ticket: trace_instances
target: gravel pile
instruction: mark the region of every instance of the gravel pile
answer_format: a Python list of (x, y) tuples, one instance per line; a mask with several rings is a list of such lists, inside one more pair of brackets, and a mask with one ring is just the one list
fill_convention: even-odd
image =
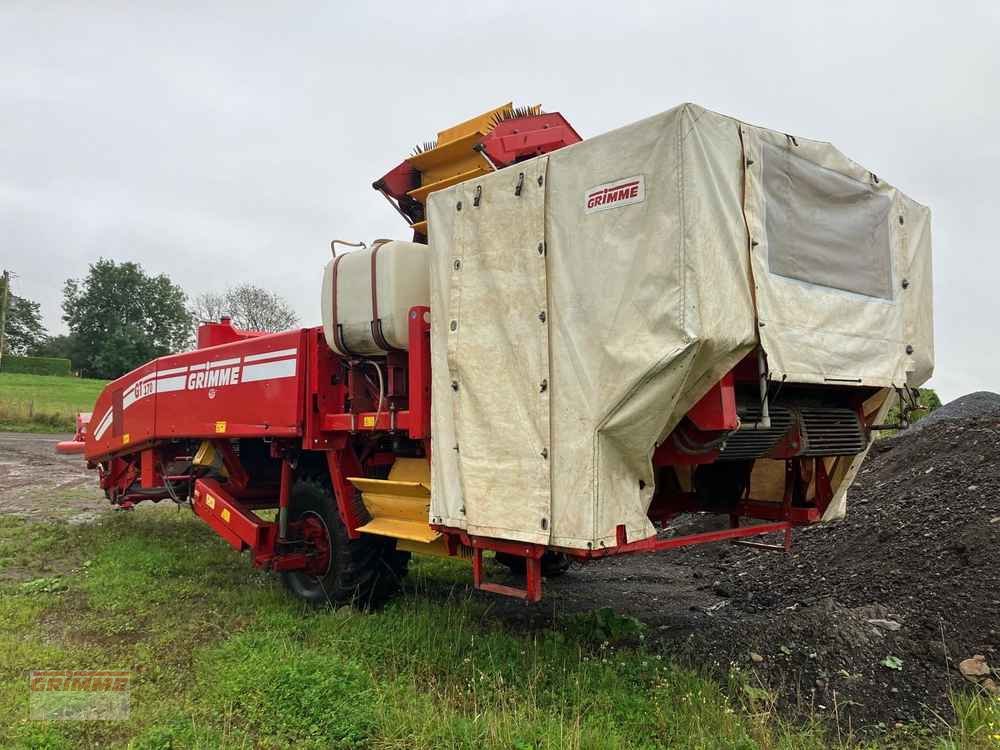
[(965, 395), (943, 405), (902, 432), (900, 436), (911, 434), (944, 420), (976, 418), (1000, 418), (1000, 394), (987, 391), (980, 391)]
[[(909, 720), (934, 721), (934, 715), (950, 716), (948, 690), (965, 687), (994, 690), (1000, 682), (1000, 467), (1000, 395), (972, 394), (941, 408), (945, 416), (921, 421), (921, 429), (876, 443), (849, 496), (846, 520), (797, 531), (792, 555), (757, 553), (729, 545), (716, 549), (695, 549), (680, 557), (700, 575), (712, 578), (708, 586), (729, 600), (684, 646), (696, 660), (719, 659), (754, 670), (764, 683), (778, 691), (785, 703), (809, 713), (837, 711), (838, 720), (862, 730)], [(979, 673), (974, 681), (958, 665), (976, 655)]]

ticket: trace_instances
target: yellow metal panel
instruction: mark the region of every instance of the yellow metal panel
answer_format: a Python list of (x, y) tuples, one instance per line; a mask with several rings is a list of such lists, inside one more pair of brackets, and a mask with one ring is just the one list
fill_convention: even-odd
[(373, 520), (357, 529), (366, 533), (406, 540), (412, 546), (399, 548), (429, 554), (443, 554), (438, 545), (431, 549), (424, 545), (435, 544), (442, 538), (441, 534), (431, 529), (428, 522), (430, 491), (430, 464), (426, 459), (398, 459), (393, 465), (388, 479), (384, 480), (350, 476), (349, 481), (362, 492), (362, 500)]
[(204, 440), (200, 445), (193, 459), (192, 463), (197, 466), (212, 466), (216, 458), (216, 453), (214, 447), (210, 441)]
[(422, 523), (389, 518), (376, 518), (363, 526), (358, 527), (358, 531), (366, 533), (423, 543), (435, 542), (442, 535), (430, 528), (426, 521)]
[(438, 142), (443, 143), (455, 140), (471, 133), (486, 134), (491, 128), (496, 116), (513, 108), (512, 102), (508, 102), (496, 108), (439, 132), (438, 137)]
[(198, 466), (212, 468), (222, 476), (228, 478), (229, 474), (213, 445), (211, 441), (203, 440), (192, 461), (193, 465)]
[(396, 481), (420, 482), (429, 488), (431, 483), (430, 466), (430, 461), (425, 458), (399, 458), (394, 463), (390, 471), (389, 480)]
[(409, 158), (409, 163), (420, 172), (422, 185), (433, 183), (484, 166), (484, 159), (474, 148), (482, 137), (478, 133), (438, 147)]
[(442, 179), (432, 183), (422, 185), (421, 187), (408, 192), (409, 196), (422, 203), (426, 200), (427, 196), (432, 192), (443, 189), (490, 172), (487, 166), (483, 164), (474, 169)]
[(427, 499), (430, 495), (429, 487), (420, 482), (406, 482), (350, 477), (347, 479), (358, 489), (367, 494), (393, 495), (411, 498), (420, 498)]
[(370, 514), (376, 518), (395, 518), (428, 524), (429, 510), (429, 496), (417, 498), (394, 495), (363, 493), (363, 501)]

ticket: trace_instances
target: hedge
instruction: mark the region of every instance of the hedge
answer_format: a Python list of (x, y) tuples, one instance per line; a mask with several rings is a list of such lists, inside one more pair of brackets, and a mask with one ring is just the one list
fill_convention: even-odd
[(10, 373), (64, 376), (71, 376), (71, 361), (67, 358), (15, 356), (5, 355), (0, 362), (0, 371)]

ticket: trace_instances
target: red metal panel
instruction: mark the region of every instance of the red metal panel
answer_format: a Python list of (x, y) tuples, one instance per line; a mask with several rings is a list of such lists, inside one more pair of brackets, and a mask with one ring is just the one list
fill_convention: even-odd
[(228, 501), (218, 485), (210, 480), (198, 480), (195, 486), (193, 508), (196, 514), (204, 520), (231, 546), (239, 552), (253, 546), (258, 539), (257, 531), (240, 512), (235, 512), (232, 504)]
[(502, 121), (482, 139), (482, 144), (490, 158), (496, 164), (505, 166), (521, 158), (550, 152), (582, 140), (569, 123), (558, 113), (546, 113), (537, 115)]
[(428, 307), (413, 307), (409, 314), (409, 350), (408, 354), (409, 386), (408, 390), (409, 434), (411, 438), (418, 439), (430, 437), (431, 398), (430, 331)]
[(376, 412), (369, 412), (326, 414), (322, 416), (321, 425), (322, 430), (330, 432), (366, 432), (391, 430), (408, 431), (412, 434), (412, 423), (410, 411), (403, 411), (392, 414), (388, 411)]
[(247, 508), (214, 479), (196, 480), (194, 494), (194, 511), (205, 520), (236, 549), (252, 549), (256, 556), (266, 553), (272, 556), (276, 528), (273, 522), (264, 521)]
[(147, 448), (141, 452), (141, 487), (145, 489), (149, 489), (161, 486), (162, 480), (156, 465), (156, 450), (153, 448)]
[(98, 398), (88, 430), (85, 454), (88, 459), (123, 451), (130, 451), (153, 436), (155, 420), (155, 390), (157, 362), (153, 361), (134, 370), (109, 384)]
[(156, 435), (167, 438), (175, 436), (204, 438), (277, 436), (282, 437), (301, 434), (305, 369), (304, 342), (306, 332), (298, 330), (263, 336), (158, 359)]
[(340, 515), (349, 537), (353, 539), (359, 538), (361, 533), (356, 530), (365, 522), (358, 516), (355, 500), (356, 489), (346, 478), (364, 476), (363, 470), (352, 448), (348, 444), (344, 447), (337, 448), (326, 453), (331, 482)]
[(734, 373), (730, 371), (688, 412), (687, 416), (700, 431), (720, 431), (736, 429), (739, 423), (736, 406), (734, 383)]
[(85, 454), (89, 460), (99, 460), (117, 452), (130, 452), (152, 439), (187, 438), (280, 437), (299, 436), (302, 432), (306, 360), (304, 352), (306, 336), (315, 335), (315, 330), (307, 329), (259, 336), (201, 350), (163, 357), (140, 367), (111, 383), (99, 397), (89, 425)]
[(308, 449), (321, 450), (332, 446), (329, 434), (324, 434), (322, 424), (322, 415), (329, 413), (340, 413), (344, 411), (345, 403), (344, 364), (342, 359), (334, 353), (326, 343), (322, 329), (313, 329), (307, 332), (305, 349), (307, 378), (306, 393), (305, 425), (302, 447)]
[(248, 331), (237, 329), (232, 326), (230, 318), (224, 317), (218, 322), (204, 322), (199, 326), (197, 334), (197, 348), (202, 349), (258, 337), (267, 334), (256, 331)]

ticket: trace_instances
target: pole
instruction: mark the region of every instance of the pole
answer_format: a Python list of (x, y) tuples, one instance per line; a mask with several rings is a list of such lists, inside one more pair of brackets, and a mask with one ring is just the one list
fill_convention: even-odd
[(3, 357), (6, 341), (6, 328), (7, 314), (9, 299), (10, 276), (9, 272), (5, 269), (2, 275), (3, 290), (0, 296), (0, 370), (2, 370)]

